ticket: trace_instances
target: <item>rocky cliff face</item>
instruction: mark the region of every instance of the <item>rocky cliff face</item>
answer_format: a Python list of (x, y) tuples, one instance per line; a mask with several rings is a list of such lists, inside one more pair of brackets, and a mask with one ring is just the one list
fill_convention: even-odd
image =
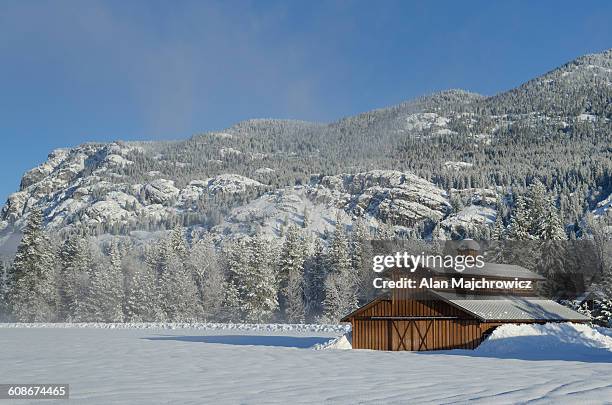
[(308, 185), (289, 187), (265, 194), (256, 200), (235, 209), (226, 217), (223, 223), (213, 228), (219, 234), (229, 234), (240, 232), (263, 232), (269, 235), (282, 236), (283, 228), (292, 223), (302, 226), (315, 235), (321, 236), (328, 232), (332, 232), (337, 219), (348, 225), (357, 220), (364, 220), (372, 230), (379, 228), (382, 224), (393, 223), (398, 230), (408, 230), (419, 226), (423, 227), (449, 216), (451, 209), (445, 192), (431, 183), (409, 173), (378, 170), (364, 173), (314, 177)]
[(20, 228), (31, 209), (36, 206), (43, 210), (48, 228), (55, 230), (73, 226), (84, 226), (89, 227), (103, 224), (107, 227), (129, 226), (132, 230), (145, 223), (159, 223), (185, 210), (194, 210), (193, 204), (203, 197), (225, 194), (238, 194), (262, 188), (263, 184), (240, 175), (224, 174), (205, 179), (193, 179), (183, 187), (176, 187), (175, 181), (159, 177), (162, 173), (150, 173), (151, 180), (142, 183), (130, 181), (119, 171), (135, 163), (126, 157), (140, 147), (123, 143), (107, 144), (87, 144), (71, 149), (61, 149), (52, 152), (46, 162), (26, 173), (22, 178), (20, 190), (9, 197), (1, 213), (4, 229), (11, 225)]
[[(306, 227), (319, 234), (332, 229), (337, 216), (348, 222), (363, 217), (375, 228), (384, 223), (393, 223), (400, 227), (411, 228), (420, 224), (439, 221), (449, 216), (451, 210), (447, 193), (426, 180), (412, 174), (398, 171), (375, 170), (363, 173), (313, 177), (309, 183), (301, 186), (288, 187), (266, 192), (264, 184), (244, 176), (233, 174), (224, 174), (205, 179), (193, 179), (180, 188), (172, 179), (154, 178), (144, 183), (123, 181), (123, 176), (118, 169), (134, 165), (128, 154), (139, 146), (114, 142), (110, 145), (92, 144), (52, 152), (45, 163), (27, 172), (22, 179), (20, 191), (11, 195), (2, 211), (3, 226), (21, 227), (30, 210), (35, 206), (43, 209), (48, 228), (54, 230), (75, 226), (93, 227), (104, 224), (105, 229), (137, 229), (145, 225), (158, 224), (187, 212), (197, 213), (203, 197), (230, 196), (243, 196), (252, 192), (253, 198), (231, 210), (221, 223), (212, 229), (223, 234), (235, 232), (252, 232), (255, 225), (271, 234), (280, 234), (282, 226), (292, 222), (304, 225), (304, 215), (311, 217)], [(151, 177), (159, 177), (160, 173), (153, 173)]]

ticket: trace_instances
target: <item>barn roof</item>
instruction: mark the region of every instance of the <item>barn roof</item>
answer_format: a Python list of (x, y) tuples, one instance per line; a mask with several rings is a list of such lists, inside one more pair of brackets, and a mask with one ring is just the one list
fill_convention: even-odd
[(540, 275), (521, 266), (509, 264), (489, 263), (484, 263), (484, 266), (480, 268), (475, 267), (471, 268), (467, 268), (462, 272), (458, 272), (452, 268), (438, 267), (431, 268), (431, 270), (437, 273), (489, 277), (495, 277), (514, 278), (545, 281), (545, 278)]
[(499, 296), (467, 295), (451, 292), (431, 291), (436, 295), (453, 305), (477, 317), (484, 321), (585, 321), (589, 319), (588, 317), (553, 301), (539, 297)]

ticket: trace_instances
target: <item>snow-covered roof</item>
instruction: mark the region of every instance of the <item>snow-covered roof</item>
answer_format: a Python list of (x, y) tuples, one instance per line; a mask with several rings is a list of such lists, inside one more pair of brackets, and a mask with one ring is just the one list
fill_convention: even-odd
[(588, 317), (553, 301), (540, 297), (502, 296), (470, 295), (466, 295), (449, 292), (431, 291), (444, 300), (476, 316), (484, 321), (585, 321), (589, 319)]
[(515, 278), (537, 280), (545, 280), (544, 277), (521, 266), (509, 264), (485, 263), (482, 268), (474, 267), (470, 268), (466, 268), (463, 272), (459, 273), (453, 268), (437, 267), (432, 268), (433, 271), (437, 273), (453, 273), (457, 275), (464, 275), (488, 277), (494, 277)]

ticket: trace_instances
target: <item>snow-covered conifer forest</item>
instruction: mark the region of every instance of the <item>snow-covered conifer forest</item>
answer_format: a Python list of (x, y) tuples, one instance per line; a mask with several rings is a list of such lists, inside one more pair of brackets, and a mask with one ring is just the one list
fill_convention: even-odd
[[(588, 240), (600, 257), (596, 280), (601, 299), (595, 319), (601, 324), (609, 321), (612, 286), (612, 260), (609, 249), (612, 233), (612, 50), (579, 58), (507, 92), (488, 97), (459, 90), (446, 91), (326, 124), (266, 119), (243, 121), (224, 131), (199, 134), (183, 141), (90, 143), (51, 152), (47, 161), (24, 174), (19, 190), (9, 197), (0, 214), (0, 315), (3, 320), (34, 322), (289, 322), (332, 323), (373, 295), (368, 281), (368, 243), (370, 238), (534, 240), (545, 241)], [(551, 263), (556, 258), (547, 256), (540, 261)]]

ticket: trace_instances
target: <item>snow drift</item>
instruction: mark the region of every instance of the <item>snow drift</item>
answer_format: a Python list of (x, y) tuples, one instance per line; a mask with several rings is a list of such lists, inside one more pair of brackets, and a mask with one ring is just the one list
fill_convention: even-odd
[(612, 362), (612, 333), (601, 328), (594, 328), (584, 324), (562, 323), (550, 323), (542, 325), (534, 324), (523, 324), (519, 325), (509, 324), (498, 327), (475, 351), (477, 355), (501, 357), (512, 357), (539, 360), (548, 359), (583, 360), (598, 359)]
[(317, 344), (312, 347), (315, 350), (323, 350), (330, 349), (345, 350), (352, 349), (352, 332), (347, 333), (321, 344)]

